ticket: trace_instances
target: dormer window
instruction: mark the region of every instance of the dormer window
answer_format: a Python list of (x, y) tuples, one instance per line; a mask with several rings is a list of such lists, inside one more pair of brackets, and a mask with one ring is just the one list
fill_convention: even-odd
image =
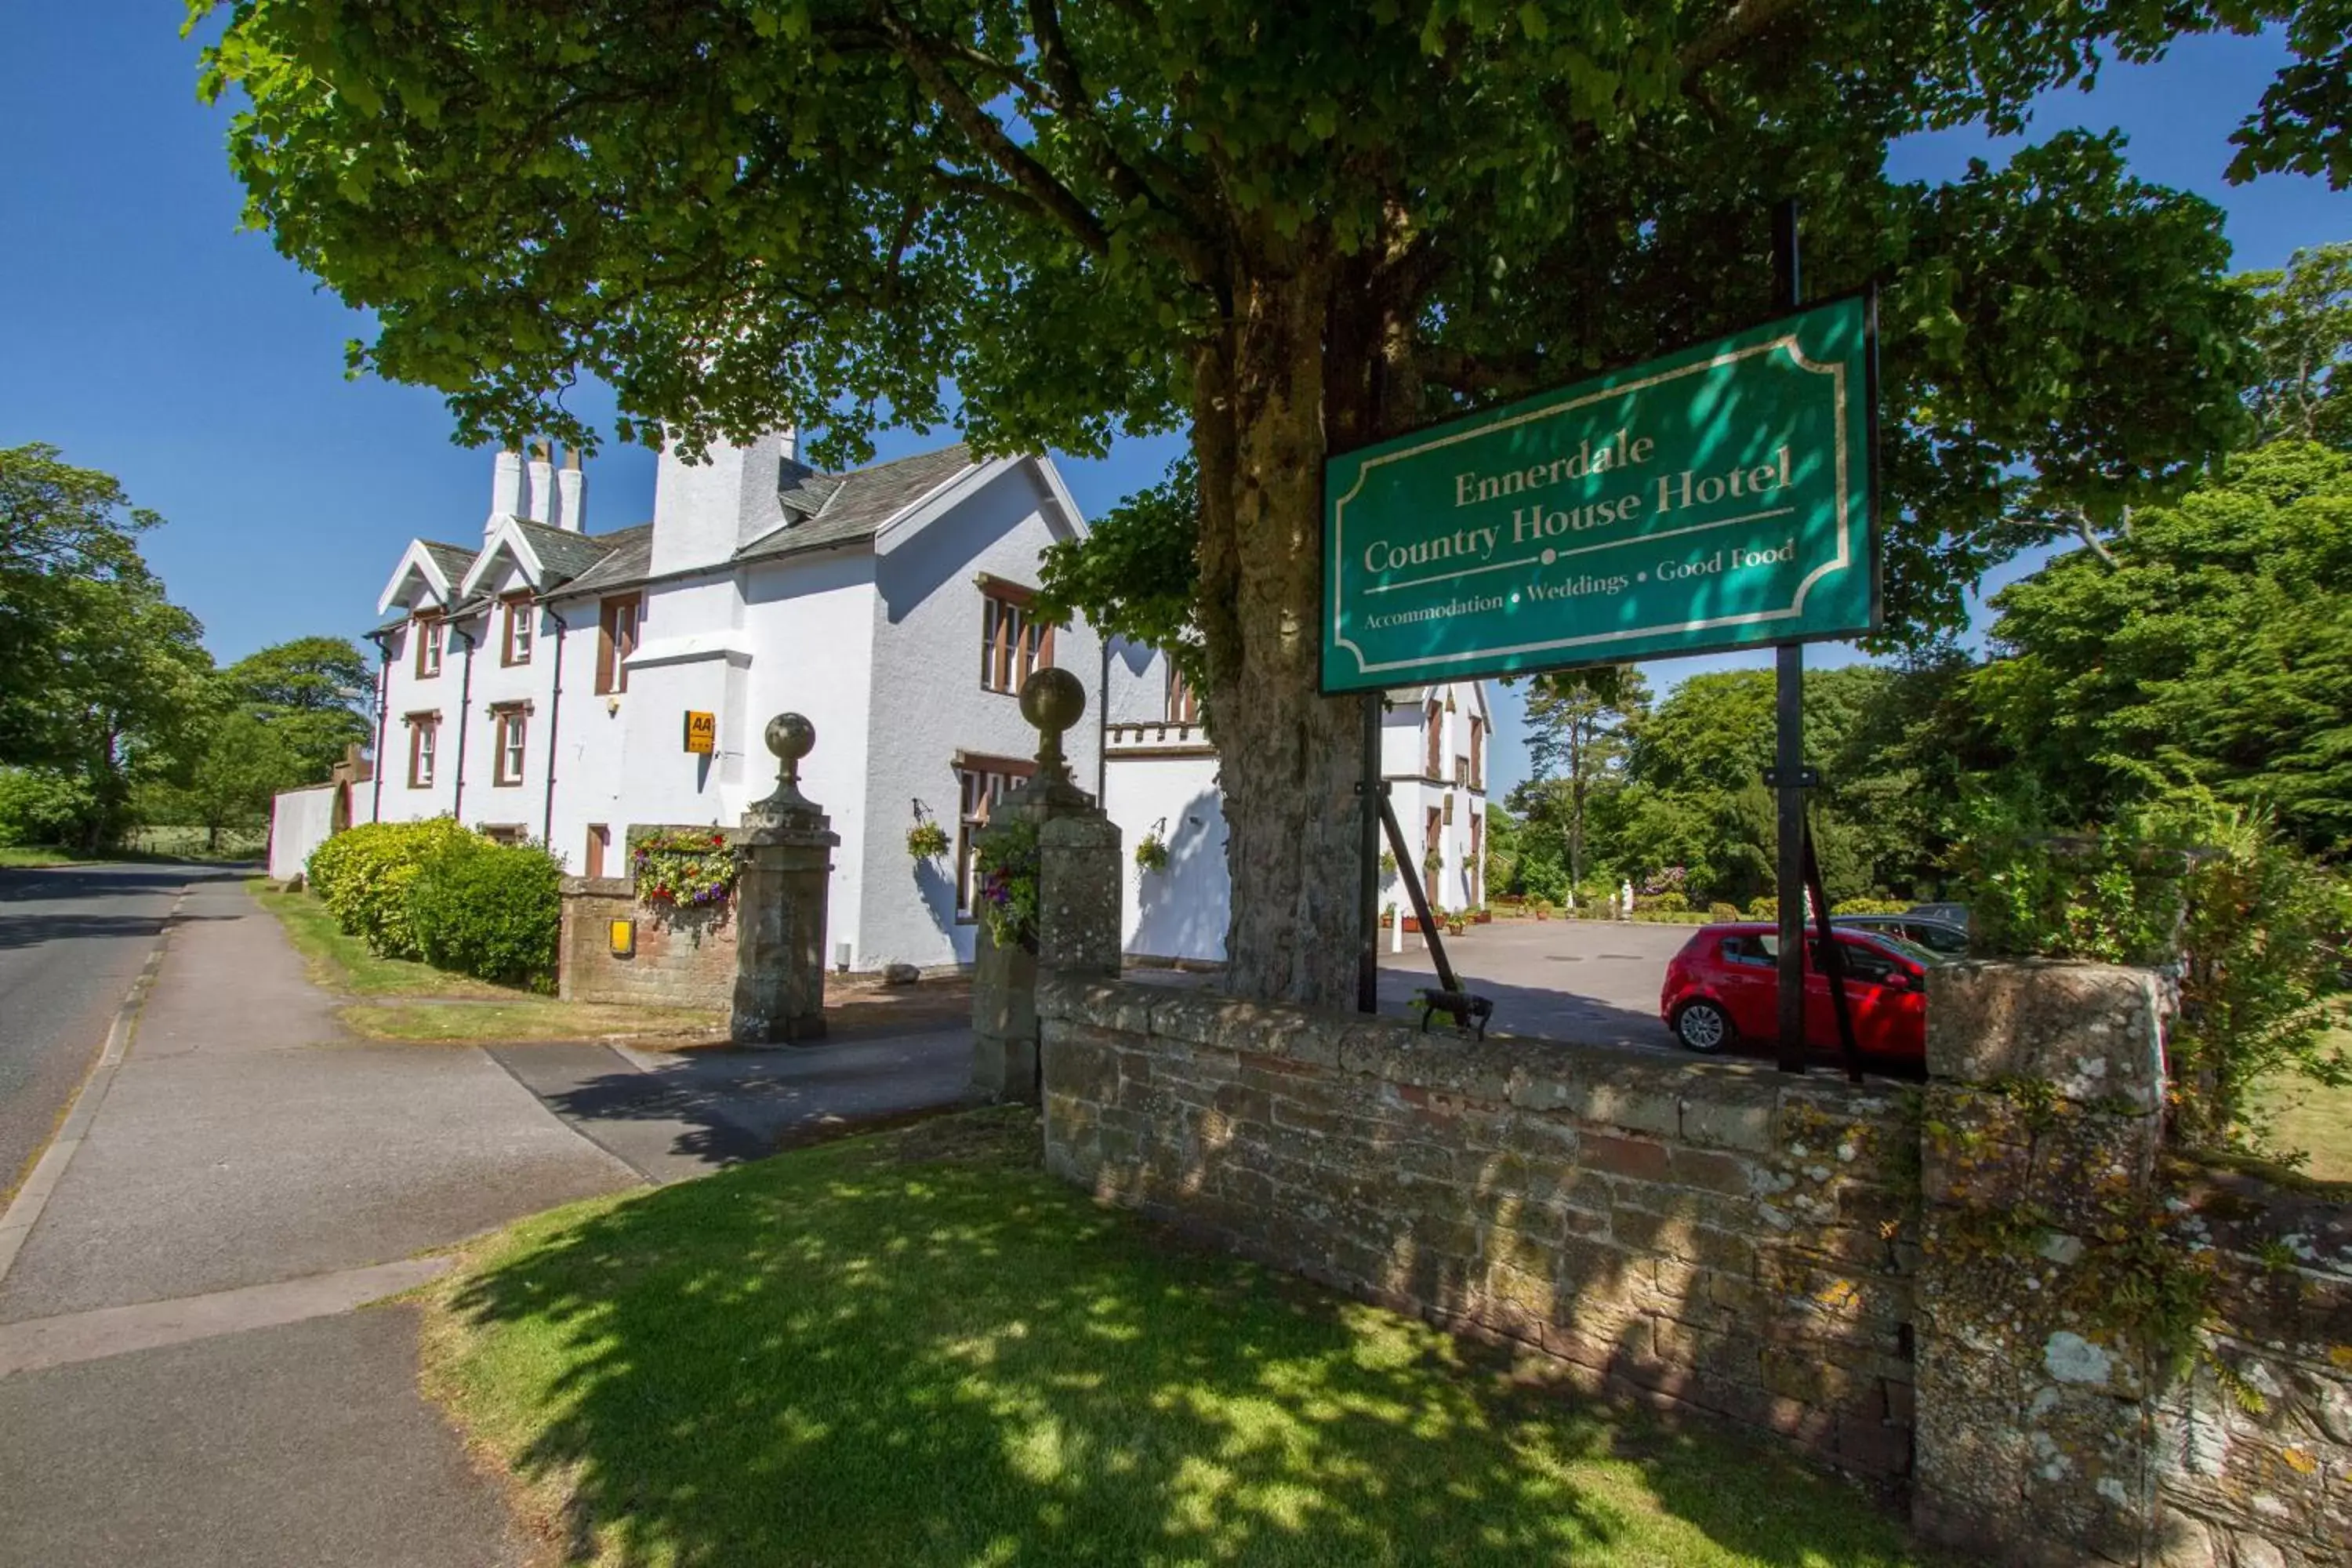
[(415, 672), (417, 679), (430, 679), (437, 676), (442, 668), (446, 626), (442, 614), (437, 611), (417, 612), (413, 622), (413, 635), (415, 638)]
[(535, 616), (535, 607), (528, 592), (507, 595), (503, 600), (504, 612), (502, 663), (507, 666), (522, 666), (530, 663)]

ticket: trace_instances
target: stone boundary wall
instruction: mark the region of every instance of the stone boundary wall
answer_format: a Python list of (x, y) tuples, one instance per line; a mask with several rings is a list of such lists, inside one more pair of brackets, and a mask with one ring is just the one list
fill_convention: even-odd
[[(737, 946), (731, 904), (670, 914), (637, 903), (633, 878), (566, 878), (562, 882), (562, 915), (559, 951), (559, 994), (566, 1001), (726, 1010), (731, 1006), (737, 970)], [(626, 959), (610, 952), (608, 922), (624, 919), (636, 921), (635, 954)]]
[(2153, 1401), (2153, 1471), (2162, 1515), (2158, 1562), (2170, 1568), (2316, 1568), (2352, 1562), (2352, 1205), (2232, 1174), (2213, 1174), (2190, 1185), (2182, 1228), (2210, 1244), (2216, 1274), (2211, 1319), (2189, 1372), (2158, 1391)]
[(1097, 1194), (1255, 1258), (1454, 1330), (1516, 1342), (1538, 1367), (1580, 1386), (1705, 1413), (1773, 1434), (1843, 1468), (1886, 1480), (1909, 1473), (1913, 1423), (1911, 1184), (1904, 1145), (1916, 1142), (1900, 1090), (1620, 1049), (1420, 1033), (1405, 1022), (1258, 1005), (1144, 984), (1045, 976), (1039, 988), (1047, 1166)]

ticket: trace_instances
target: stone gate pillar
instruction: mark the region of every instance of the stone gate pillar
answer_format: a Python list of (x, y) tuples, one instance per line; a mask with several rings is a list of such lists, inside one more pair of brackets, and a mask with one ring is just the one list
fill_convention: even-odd
[(1034, 831), (1038, 902), (1036, 923), (1024, 942), (999, 948), (983, 921), (975, 951), (972, 1090), (988, 1100), (1037, 1102), (1039, 1025), (1034, 1000), (1039, 971), (1116, 977), (1121, 963), (1122, 888), (1119, 830), (1069, 776), (1060, 737), (1085, 713), (1085, 691), (1077, 678), (1063, 668), (1045, 668), (1029, 677), (1019, 696), (1023, 716), (1041, 731), (1034, 775), (997, 802), (980, 840), (985, 846)]
[(765, 733), (767, 746), (781, 761), (777, 790), (745, 811), (737, 842), (740, 861), (737, 879), (738, 963), (730, 1027), (731, 1039), (743, 1044), (800, 1043), (822, 1038), (830, 851), (840, 843), (823, 810), (800, 793), (797, 764), (814, 746), (814, 728), (802, 714), (784, 713), (769, 721)]
[(2164, 1371), (2150, 1350), (2111, 1328), (2117, 1279), (2105, 1238), (2145, 1230), (2160, 1133), (2162, 994), (2153, 973), (2090, 963), (1973, 963), (1931, 968), (1927, 994), (1927, 1086), (1921, 1112), (1923, 1258), (1916, 1287), (1915, 1524), (1924, 1535), (2012, 1564), (2138, 1563), (2149, 1545), (2155, 1484), (2148, 1401)]

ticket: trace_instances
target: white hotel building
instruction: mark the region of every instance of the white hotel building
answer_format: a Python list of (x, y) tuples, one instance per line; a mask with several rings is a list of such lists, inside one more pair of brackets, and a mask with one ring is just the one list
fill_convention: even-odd
[[(1065, 738), (1074, 778), (1100, 794), (1129, 848), (1126, 946), (1138, 955), (1212, 962), (1223, 958), (1228, 901), (1216, 762), (1191, 700), (1155, 649), (1100, 639), (1084, 622), (1051, 628), (1029, 615), (1042, 551), (1087, 526), (1052, 462), (1042, 456), (978, 461), (960, 446), (837, 475), (809, 469), (787, 431), (740, 447), (718, 445), (701, 465), (661, 457), (652, 521), (609, 533), (586, 531), (584, 479), (576, 463), (499, 454), (489, 512), (477, 542), (412, 542), (380, 597), (377, 767), (352, 795), (353, 818), (394, 821), (450, 815), (499, 837), (542, 838), (575, 875), (623, 875), (631, 826), (731, 825), (775, 780), (761, 731), (777, 712), (803, 712), (817, 731), (801, 781), (839, 833), (827, 938), (861, 972), (900, 962), (929, 967), (971, 961), (969, 846), (992, 799), (1030, 771), (1036, 735), (1018, 713), (1018, 687), (1042, 663), (1070, 668), (1088, 688), (1088, 720)], [(1482, 689), (1467, 684), (1393, 694), (1385, 764), (1401, 822), (1440, 862), (1433, 897), (1446, 909), (1481, 901), (1487, 717)], [(925, 819), (946, 829), (951, 852), (940, 862), (909, 858), (906, 833)], [(1142, 873), (1130, 852), (1148, 830), (1170, 845), (1167, 870)], [(714, 733), (708, 754), (688, 749), (688, 715), (709, 714)]]

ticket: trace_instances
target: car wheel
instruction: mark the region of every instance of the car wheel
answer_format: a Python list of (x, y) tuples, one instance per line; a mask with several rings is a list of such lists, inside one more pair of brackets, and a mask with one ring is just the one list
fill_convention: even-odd
[(1699, 1000), (1685, 1004), (1675, 1016), (1675, 1031), (1678, 1041), (1687, 1049), (1705, 1054), (1715, 1054), (1727, 1048), (1735, 1038), (1731, 1022), (1721, 1007), (1710, 1001)]

